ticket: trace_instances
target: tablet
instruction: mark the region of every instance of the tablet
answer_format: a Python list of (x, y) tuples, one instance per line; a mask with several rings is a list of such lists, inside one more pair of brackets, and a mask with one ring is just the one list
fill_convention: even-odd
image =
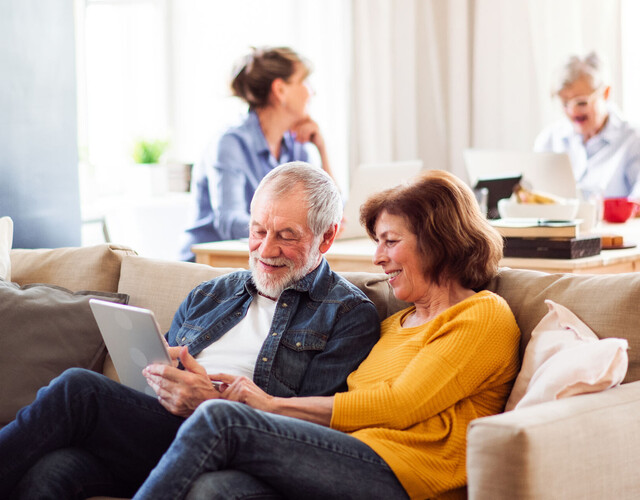
[(155, 397), (155, 392), (147, 383), (142, 373), (143, 368), (152, 363), (171, 364), (171, 359), (157, 322), (152, 311), (145, 309), (90, 298), (89, 304), (121, 382), (125, 385)]

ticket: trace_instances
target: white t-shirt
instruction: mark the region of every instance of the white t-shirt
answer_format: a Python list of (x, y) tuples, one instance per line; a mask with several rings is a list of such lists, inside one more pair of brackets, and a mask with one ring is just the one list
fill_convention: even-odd
[(263, 296), (256, 294), (249, 307), (246, 315), (237, 325), (227, 332), (219, 339), (199, 353), (196, 358), (209, 374), (222, 373), (247, 377), (252, 380), (257, 358), (271, 325), (277, 302)]

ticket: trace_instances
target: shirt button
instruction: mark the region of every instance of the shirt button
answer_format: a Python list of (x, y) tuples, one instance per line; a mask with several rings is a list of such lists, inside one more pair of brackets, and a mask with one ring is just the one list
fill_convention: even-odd
[(299, 347), (301, 347), (302, 343), (301, 345), (301, 342), (296, 342), (296, 346)]
[(237, 311), (235, 314), (236, 317), (241, 316), (242, 312), (241, 314), (241, 311)]
[(182, 339), (182, 342), (186, 341), (186, 337), (182, 337), (181, 341)]
[(288, 307), (288, 304), (287, 303), (283, 303), (282, 306), (284, 308)]
[(277, 332), (273, 332), (272, 335), (273, 337), (274, 335), (274, 337), (278, 335), (278, 333)]
[(268, 360), (268, 358), (267, 357), (263, 357), (262, 360), (263, 362), (267, 362)]

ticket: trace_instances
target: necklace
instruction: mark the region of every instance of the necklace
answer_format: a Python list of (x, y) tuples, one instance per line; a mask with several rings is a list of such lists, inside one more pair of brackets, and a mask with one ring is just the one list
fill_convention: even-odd
[(278, 299), (265, 294), (259, 291), (258, 292), (259, 295), (269, 299), (273, 301), (277, 302)]

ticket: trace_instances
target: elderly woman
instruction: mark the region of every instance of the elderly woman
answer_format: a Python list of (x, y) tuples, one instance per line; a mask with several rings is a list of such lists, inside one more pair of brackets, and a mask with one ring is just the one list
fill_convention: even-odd
[(414, 304), (383, 321), (380, 339), (363, 363), (348, 377), (348, 391), (329, 397), (279, 398), (267, 395), (246, 378), (220, 374), (212, 376), (222, 381), (221, 398), (202, 404), (182, 428), (174, 442), (134, 498), (138, 499), (221, 498), (250, 496), (276, 498), (431, 498), (447, 492), (462, 493), (466, 482), (465, 463), (466, 429), (471, 420), (502, 411), (518, 368), (519, 329), (505, 300), (486, 290), (478, 291), (496, 272), (502, 252), (502, 239), (481, 215), (471, 190), (456, 177), (444, 171), (429, 171), (411, 183), (375, 195), (361, 208), (361, 219), (377, 246), (374, 259), (387, 275), (396, 298)]
[(248, 237), (249, 206), (258, 184), (267, 173), (280, 164), (295, 161), (308, 161), (307, 143), (316, 146), (324, 170), (333, 177), (323, 137), (317, 124), (308, 114), (307, 106), (311, 93), (306, 81), (311, 71), (310, 64), (289, 47), (265, 47), (255, 49), (240, 61), (231, 84), (232, 94), (248, 104), (248, 112), (241, 124), (231, 127), (219, 138), (209, 144), (200, 161), (194, 165), (192, 184), (193, 201), (192, 218), (186, 231), (184, 245), (181, 256), (184, 260), (193, 260), (191, 245), (198, 243)]
[(594, 52), (583, 58), (571, 56), (563, 67), (552, 93), (560, 98), (567, 119), (550, 126), (539, 135), (534, 144), (534, 150), (569, 154), (578, 186), (586, 200), (595, 196), (610, 197), (629, 197), (640, 198), (640, 134), (624, 120), (609, 99), (611, 89), (605, 80), (602, 62)]

